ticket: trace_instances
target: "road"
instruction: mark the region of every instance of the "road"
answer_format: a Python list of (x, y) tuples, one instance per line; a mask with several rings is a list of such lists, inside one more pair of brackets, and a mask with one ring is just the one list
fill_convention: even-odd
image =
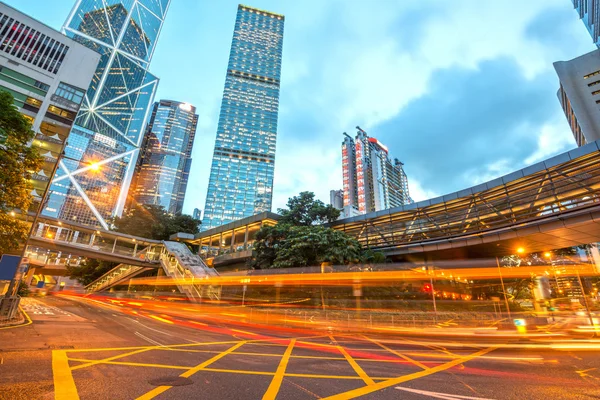
[(76, 298), (56, 296), (25, 300), (24, 306), (33, 321), (31, 325), (0, 330), (0, 399), (152, 399), (276, 399), (346, 398), (419, 400), (428, 399), (591, 399), (600, 397), (600, 352), (505, 348), (493, 344), (479, 345), (468, 342), (454, 342), (445, 345), (415, 338), (385, 337), (245, 327), (224, 324), (200, 317), (184, 320), (173, 317), (166, 302), (162, 314), (138, 311)]

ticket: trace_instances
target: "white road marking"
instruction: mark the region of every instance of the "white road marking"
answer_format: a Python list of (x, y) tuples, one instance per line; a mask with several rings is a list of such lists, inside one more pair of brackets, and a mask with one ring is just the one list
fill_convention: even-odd
[(428, 391), (409, 388), (403, 387), (395, 387), (395, 389), (401, 390), (417, 394), (420, 394), (425, 396), (429, 396), (429, 398), (435, 398), (449, 400), (457, 400), (461, 399), (470, 400), (493, 400), (493, 399), (477, 397), (466, 396), (451, 394), (435, 392)]
[(151, 328), (140, 322), (136, 320), (132, 320), (134, 321), (145, 328), (162, 334), (173, 337), (174, 336), (170, 334), (162, 331)]
[(135, 332), (135, 335), (155, 345), (161, 346), (162, 347), (166, 347), (166, 346), (143, 335), (138, 332)]

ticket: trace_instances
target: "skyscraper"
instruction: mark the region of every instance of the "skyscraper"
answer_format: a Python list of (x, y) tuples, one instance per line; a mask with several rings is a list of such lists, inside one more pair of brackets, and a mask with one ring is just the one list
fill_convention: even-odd
[(387, 147), (376, 139), (368, 136), (366, 132), (357, 126), (357, 134), (354, 140), (344, 132), (345, 138), (342, 144), (343, 196), (344, 213), (350, 216), (355, 213), (350, 208), (357, 210), (360, 214), (387, 209), (410, 203), (408, 180), (403, 168), (403, 164), (397, 159), (392, 160), (389, 156)]
[(600, 0), (572, 0), (574, 7), (578, 13), (580, 18), (584, 23), (594, 43), (600, 48)]
[[(45, 214), (86, 224), (108, 228), (108, 220), (122, 213), (143, 136), (143, 124), (147, 117), (158, 81), (148, 70), (149, 66), (170, 0), (79, 0), (63, 25), (63, 33), (99, 53), (101, 58), (90, 86), (87, 91), (71, 132), (65, 152), (68, 159), (62, 162), (54, 180)], [(95, 174), (86, 174), (92, 164), (100, 170)]]
[(198, 118), (195, 107), (189, 104), (168, 100), (161, 100), (154, 104), (149, 122), (141, 149), (140, 157), (136, 170), (130, 194), (135, 204), (150, 204), (163, 206), (167, 212), (179, 215), (182, 211), (192, 159), (191, 155)]
[(284, 21), (285, 16), (240, 5), (238, 9), (227, 71), (208, 188), (202, 228), (204, 230), (271, 209), (276, 141)]
[(569, 61), (554, 62), (554, 66), (559, 78), (560, 86), (558, 93), (558, 97), (576, 142), (578, 146), (600, 139), (600, 50), (596, 50)]

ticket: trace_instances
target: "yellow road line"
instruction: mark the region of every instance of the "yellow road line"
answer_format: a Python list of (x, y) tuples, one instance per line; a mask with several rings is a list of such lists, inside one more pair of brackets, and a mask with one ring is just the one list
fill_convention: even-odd
[(148, 348), (136, 350), (134, 351), (118, 355), (104, 359), (98, 360), (93, 361), (86, 364), (84, 364), (78, 365), (70, 369), (75, 370), (103, 363), (106, 363), (107, 361), (111, 361), (124, 357), (140, 353), (151, 350), (157, 348), (155, 347), (148, 347)]
[(23, 314), (27, 322), (21, 324), (10, 326), (0, 328), (0, 330), (16, 328), (18, 328), (26, 326), (32, 324), (32, 321), (28, 314), (23, 310), (21, 306), (19, 306), (19, 309)]
[(174, 322), (154, 315), (149, 315), (149, 317), (162, 322), (170, 324), (174, 324)]
[[(355, 371), (363, 380), (367, 385), (371, 385), (376, 384), (357, 363), (343, 347), (338, 345), (336, 347), (342, 354)], [(332, 342), (337, 343), (333, 336), (330, 336)]]
[[(316, 379), (356, 380), (362, 380), (362, 378), (358, 376), (328, 375), (308, 374), (291, 373), (285, 373), (283, 377), (292, 377)], [(212, 368), (204, 368), (203, 371), (211, 372), (226, 373), (232, 373), (248, 375), (260, 375), (271, 376), (275, 375), (275, 372), (256, 371), (242, 370), (220, 369)], [(375, 380), (384, 381), (392, 378), (389, 377), (374, 377), (371, 379)]]
[(287, 365), (295, 344), (296, 339), (292, 339), (290, 342), (283, 355), (273, 378), (268, 388), (263, 397), (263, 400), (274, 400), (278, 394), (285, 372)]
[(229, 329), (232, 331), (245, 334), (256, 336), (257, 334), (254, 333), (241, 330), (233, 329)]
[[(180, 375), (180, 377), (188, 378), (206, 367), (222, 358), (228, 354), (234, 351), (241, 346), (247, 342), (243, 341), (238, 343), (233, 346), (208, 360), (188, 370)], [(138, 400), (147, 400), (152, 399), (162, 393), (170, 389), (173, 386), (160, 386), (141, 396), (136, 399)]]
[(388, 351), (407, 361), (408, 361), (419, 367), (423, 369), (427, 369), (430, 368), (426, 366), (420, 362), (411, 358), (388, 347), (377, 341), (370, 338), (366, 336), (362, 336), (364, 337), (368, 340)]
[[(157, 364), (137, 363), (133, 362), (111, 361), (104, 361), (99, 364), (121, 365), (128, 366), (154, 367), (160, 368), (175, 369), (187, 370), (190, 368), (187, 366), (179, 366), (173, 365)], [(69, 358), (70, 361), (85, 362), (90, 362), (95, 360), (81, 359), (73, 358)]]
[(53, 375), (55, 400), (78, 400), (79, 398), (78, 394), (69, 365), (67, 355), (65, 350), (52, 350), (52, 367)]
[(203, 326), (208, 326), (208, 324), (195, 321), (191, 320), (187, 320), (187, 322)]
[(449, 362), (444, 364), (411, 374), (386, 380), (372, 385), (352, 390), (325, 398), (324, 400), (344, 400), (351, 399), (368, 394), (402, 383), (434, 374), (438, 372), (443, 371), (483, 355), (496, 349), (498, 347), (491, 347), (489, 348), (480, 350), (472, 354)]

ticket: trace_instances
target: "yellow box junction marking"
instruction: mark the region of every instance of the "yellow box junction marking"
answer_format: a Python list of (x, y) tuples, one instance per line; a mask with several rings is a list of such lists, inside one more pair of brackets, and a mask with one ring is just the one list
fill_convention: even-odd
[[(234, 351), (241, 346), (247, 342), (243, 341), (238, 343), (233, 346), (208, 360), (196, 366), (181, 374), (180, 377), (188, 378), (206, 367), (211, 364), (217, 361), (228, 354)], [(171, 388), (173, 386), (160, 386), (137, 398), (137, 400), (147, 400), (152, 399), (155, 397)]]
[(94, 365), (104, 363), (128, 356), (140, 353), (151, 350), (157, 348), (155, 347), (148, 347), (146, 348), (137, 350), (122, 354), (107, 358), (90, 362), (86, 364), (83, 364), (72, 367), (71, 370), (75, 370), (88, 367)]
[(274, 376), (266, 392), (263, 397), (263, 400), (274, 400), (279, 392), (287, 366), (289, 360), (295, 344), (296, 339), (292, 339), (289, 344), (285, 351), (276, 371)]
[[(376, 384), (357, 363), (343, 347), (339, 345), (334, 346), (345, 358), (354, 370), (363, 380), (367, 385), (371, 385)], [(333, 336), (329, 336), (332, 342), (337, 344), (337, 342)]]
[(411, 374), (395, 378), (393, 378), (368, 386), (352, 390), (339, 394), (327, 397), (323, 400), (344, 400), (351, 399), (362, 396), (402, 383), (437, 373), (448, 369), (495, 350), (498, 347), (490, 347), (492, 348), (483, 349), (472, 354), (428, 369)]
[(364, 337), (368, 340), (388, 351), (393, 354), (396, 355), (401, 358), (412, 363), (417, 366), (425, 370), (430, 368), (420, 362), (411, 358), (388, 347), (377, 341), (367, 337), (368, 336), (362, 336)]
[(55, 400), (79, 400), (78, 393), (69, 366), (67, 355), (65, 350), (54, 350), (52, 353), (52, 365), (54, 385)]

